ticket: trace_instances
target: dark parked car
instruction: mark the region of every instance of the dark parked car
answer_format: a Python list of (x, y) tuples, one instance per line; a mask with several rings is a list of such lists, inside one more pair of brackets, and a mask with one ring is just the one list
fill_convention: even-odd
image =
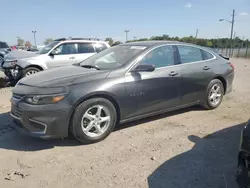
[(11, 51), (11, 49), (6, 42), (4, 42), (0, 41), (0, 69), (4, 60), (4, 56), (10, 51)]
[(249, 120), (244, 127), (241, 135), (240, 144), (240, 148), (238, 156), (238, 168), (236, 176), (236, 179), (238, 183), (240, 188), (246, 188), (250, 187), (250, 120)]
[(213, 109), (218, 107), (222, 101), (224, 95), (232, 91), (232, 84), (234, 76), (234, 68), (232, 64), (212, 51), (202, 47), (184, 43), (163, 41), (149, 41), (145, 42), (140, 42), (128, 43), (115, 46), (90, 57), (86, 60), (73, 66), (68, 66), (49, 70), (21, 79), (13, 90), (11, 114), (19, 128), (32, 135), (44, 138), (59, 137), (67, 137), (71, 131), (75, 138), (85, 143), (90, 143), (102, 140), (110, 134), (116, 124), (130, 121), (177, 109), (199, 104), (208, 109)]

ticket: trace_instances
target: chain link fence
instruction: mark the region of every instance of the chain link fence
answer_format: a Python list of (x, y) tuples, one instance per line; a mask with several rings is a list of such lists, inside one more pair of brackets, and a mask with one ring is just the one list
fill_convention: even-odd
[(227, 46), (228, 47), (225, 47), (221, 46), (217, 48), (217, 51), (223, 55), (228, 57), (241, 58), (247, 58), (245, 59), (249, 58), (250, 60), (250, 48), (249, 46), (250, 44), (247, 40), (246, 42), (241, 44), (242, 45), (237, 44), (237, 48), (235, 44), (233, 44), (232, 48)]

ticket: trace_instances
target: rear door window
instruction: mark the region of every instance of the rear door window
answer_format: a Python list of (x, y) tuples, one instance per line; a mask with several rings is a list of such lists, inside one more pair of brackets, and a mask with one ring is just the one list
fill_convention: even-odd
[(191, 47), (191, 46), (177, 45), (181, 61), (182, 64), (187, 63), (201, 61), (203, 60), (202, 53), (200, 49), (199, 48)]
[(93, 47), (92, 43), (78, 43), (78, 53), (95, 53), (94, 47)]

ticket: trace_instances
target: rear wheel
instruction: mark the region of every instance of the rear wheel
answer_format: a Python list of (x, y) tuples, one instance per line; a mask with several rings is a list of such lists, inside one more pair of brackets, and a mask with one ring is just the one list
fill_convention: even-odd
[(92, 143), (100, 141), (106, 138), (112, 131), (115, 126), (116, 122), (117, 115), (116, 110), (114, 106), (109, 100), (102, 98), (94, 98), (85, 101), (79, 105), (76, 109), (74, 114), (73, 117), (71, 125), (71, 131), (74, 137), (78, 140), (83, 143)]
[(29, 76), (34, 74), (41, 71), (39, 70), (41, 69), (39, 69), (35, 67), (27, 67), (29, 68), (25, 68), (23, 72), (23, 77)]
[(213, 79), (209, 84), (207, 88), (206, 97), (206, 98), (203, 105), (206, 109), (214, 109), (218, 107), (221, 103), (223, 99), (224, 92), (224, 88), (222, 82), (220, 80), (216, 79)]

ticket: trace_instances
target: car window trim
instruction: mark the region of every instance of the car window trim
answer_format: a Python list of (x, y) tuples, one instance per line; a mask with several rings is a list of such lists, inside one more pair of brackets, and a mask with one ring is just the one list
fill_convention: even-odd
[(172, 44), (172, 46), (176, 46), (178, 51), (179, 57), (179, 58), (181, 61), (179, 52), (178, 47), (179, 46), (186, 46), (196, 48), (200, 50), (201, 54), (202, 54), (201, 50), (205, 51), (213, 55), (213, 58), (206, 60), (196, 61), (185, 63), (179, 62), (181, 63), (177, 65), (182, 65), (197, 63), (205, 62), (217, 59), (215, 55), (214, 54), (210, 52), (205, 49), (197, 47), (192, 45), (186, 44)]
[[(128, 69), (125, 74), (127, 74), (128, 72), (132, 72), (131, 71), (138, 63), (141, 59), (142, 59), (149, 53), (155, 49), (166, 46), (171, 46), (173, 48), (172, 44), (161, 44), (163, 45), (158, 45), (146, 51), (138, 57), (134, 61)], [(176, 61), (176, 59), (174, 56), (174, 63), (176, 64), (167, 66), (155, 68), (155, 70), (166, 68), (171, 67), (178, 65)], [(174, 52), (174, 49), (173, 50)]]
[[(134, 60), (128, 68), (126, 72), (125, 71), (125, 75), (126, 75), (131, 72), (131, 71), (138, 62), (139, 61), (148, 53), (155, 49), (155, 48), (169, 45), (173, 47), (175, 46), (177, 47), (179, 45), (187, 46), (191, 47), (195, 47), (196, 48), (201, 49), (208, 52), (208, 50), (191, 45), (187, 44), (162, 44), (164, 45), (159, 45), (152, 48), (146, 51)], [(179, 67), (185, 65), (194, 64), (198, 63), (205, 62), (217, 59), (217, 58), (213, 53), (209, 52), (210, 53), (213, 55), (213, 58), (211, 59), (199, 61), (191, 62), (182, 64), (180, 61), (180, 63), (176, 62), (177, 64), (164, 67), (160, 67), (155, 69), (156, 70), (166, 68)], [(180, 60), (179, 52), (177, 52), (179, 57)]]

